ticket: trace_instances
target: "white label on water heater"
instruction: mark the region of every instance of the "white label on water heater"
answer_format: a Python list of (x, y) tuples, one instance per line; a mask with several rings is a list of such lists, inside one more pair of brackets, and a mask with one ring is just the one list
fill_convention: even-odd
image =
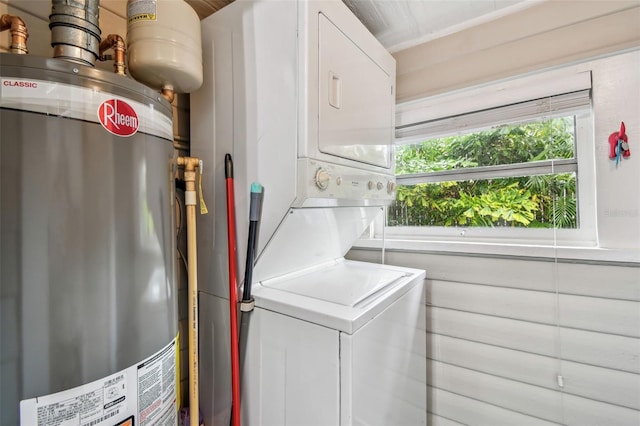
[(155, 21), (157, 18), (157, 4), (156, 0), (130, 0), (127, 6), (127, 12), (128, 22), (131, 23), (139, 21)]
[(170, 344), (140, 363), (96, 381), (71, 389), (53, 394), (26, 400), (20, 401), (20, 426), (114, 426), (146, 425), (173, 426), (177, 424), (176, 356), (178, 341), (177, 337)]

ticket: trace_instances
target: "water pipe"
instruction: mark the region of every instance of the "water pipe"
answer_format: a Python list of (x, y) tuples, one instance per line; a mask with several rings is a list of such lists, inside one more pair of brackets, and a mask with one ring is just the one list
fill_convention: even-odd
[[(119, 75), (125, 76), (125, 58), (126, 50), (124, 40), (120, 35), (114, 34), (109, 34), (99, 45), (99, 61), (105, 61), (112, 58), (114, 61), (114, 72)], [(112, 49), (114, 53), (113, 57), (104, 54), (108, 49)]]
[(189, 406), (190, 426), (199, 426), (199, 393), (198, 360), (198, 303), (196, 230), (196, 206), (197, 202), (196, 189), (196, 167), (202, 169), (200, 159), (192, 157), (177, 157), (177, 164), (184, 167), (184, 179), (186, 188), (185, 197), (187, 228), (188, 286), (188, 343), (189, 351), (188, 355), (189, 369)]
[(10, 52), (18, 54), (28, 54), (27, 41), (29, 34), (25, 22), (18, 16), (7, 14), (3, 14), (0, 18), (0, 32), (7, 30), (10, 30), (11, 39)]

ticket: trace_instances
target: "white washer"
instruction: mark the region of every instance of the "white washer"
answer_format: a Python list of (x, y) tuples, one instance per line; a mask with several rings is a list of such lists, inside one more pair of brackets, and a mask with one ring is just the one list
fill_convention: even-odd
[(263, 282), (253, 288), (257, 307), (243, 319), (249, 319), (247, 346), (243, 348), (242, 419), (244, 425), (386, 425), (426, 425), (426, 388), (421, 378), (426, 376), (426, 339), (424, 304), (415, 302), (423, 299), (424, 271), (340, 259)]

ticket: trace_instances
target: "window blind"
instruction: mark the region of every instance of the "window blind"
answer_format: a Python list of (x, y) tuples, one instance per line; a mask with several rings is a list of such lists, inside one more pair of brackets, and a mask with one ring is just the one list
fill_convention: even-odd
[(396, 128), (396, 143), (414, 143), (424, 140), (474, 131), (478, 131), (499, 125), (525, 123), (534, 119), (538, 120), (546, 118), (551, 118), (576, 113), (590, 106), (590, 88), (578, 91), (551, 96), (458, 115), (400, 126)]

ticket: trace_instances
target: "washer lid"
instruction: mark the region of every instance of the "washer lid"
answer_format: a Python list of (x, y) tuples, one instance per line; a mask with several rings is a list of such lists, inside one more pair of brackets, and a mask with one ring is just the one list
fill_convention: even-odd
[(379, 267), (373, 272), (369, 266), (345, 262), (341, 262), (321, 266), (301, 274), (294, 274), (262, 282), (263, 286), (330, 302), (345, 306), (353, 307), (370, 296), (385, 288), (406, 275), (405, 272)]
[(262, 281), (254, 287), (255, 307), (268, 310), (350, 334), (354, 333), (394, 303), (413, 288), (424, 281), (425, 271), (389, 265), (384, 265), (348, 260), (341, 258), (317, 266), (276, 278)]

